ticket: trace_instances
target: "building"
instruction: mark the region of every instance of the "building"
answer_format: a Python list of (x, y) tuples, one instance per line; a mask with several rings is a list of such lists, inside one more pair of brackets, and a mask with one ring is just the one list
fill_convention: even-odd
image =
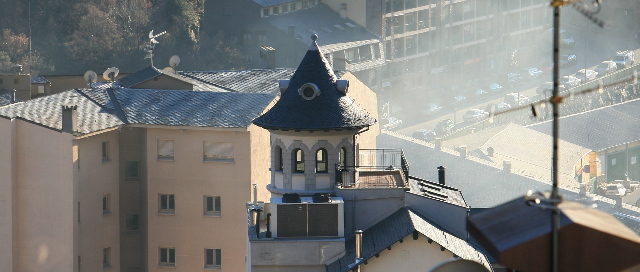
[[(397, 269), (409, 271), (418, 267), (432, 267), (444, 260), (458, 257), (473, 260), (490, 269), (490, 265), (484, 255), (468, 242), (464, 225), (468, 209), (461, 192), (444, 184), (444, 177), (440, 184), (410, 176), (408, 163), (401, 150), (375, 148), (375, 138), (366, 139), (366, 133), (378, 133), (371, 128), (377, 121), (351, 97), (350, 82), (336, 77), (313, 36), (313, 42), (291, 79), (280, 81), (281, 97), (275, 105), (253, 121), (255, 125), (268, 129), (271, 135), (271, 177), (267, 189), (272, 197), (266, 204), (256, 201), (246, 204), (249, 212), (248, 257), (251, 271), (348, 271), (361, 264), (371, 271), (387, 271), (393, 265)], [(363, 250), (356, 250), (357, 230), (364, 230)], [(402, 262), (408, 253), (412, 255), (411, 262)]]

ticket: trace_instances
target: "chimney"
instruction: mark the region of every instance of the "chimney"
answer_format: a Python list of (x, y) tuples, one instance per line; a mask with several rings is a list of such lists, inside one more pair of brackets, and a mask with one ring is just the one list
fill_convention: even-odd
[(12, 103), (16, 103), (17, 102), (16, 95), (17, 90), (15, 89), (11, 90), (13, 91)]
[(438, 172), (439, 184), (444, 185), (446, 185), (445, 176), (445, 169), (447, 169), (443, 166), (439, 166), (438, 168), (437, 166)]
[(291, 38), (295, 39), (296, 37), (297, 30), (297, 26), (295, 25), (289, 25), (288, 29), (288, 33)]
[(467, 156), (467, 147), (466, 145), (462, 145), (459, 147), (460, 151), (460, 157), (462, 158), (466, 158)]
[(359, 263), (362, 259), (361, 257), (362, 249), (362, 235), (363, 231), (361, 230), (356, 230), (356, 250), (355, 252), (356, 256), (355, 261), (356, 267), (356, 271), (359, 272), (361, 271)]
[(348, 14), (347, 16), (347, 5), (346, 3), (342, 3), (340, 6), (340, 10), (339, 12), (341, 17), (343, 18), (347, 18)]
[(62, 131), (67, 133), (74, 134), (77, 132), (77, 105), (63, 105), (62, 108)]
[(261, 46), (260, 49), (260, 57), (265, 61), (267, 69), (271, 69), (275, 68), (276, 64), (276, 58), (275, 53), (276, 53), (275, 49), (269, 46)]
[(509, 173), (511, 172), (511, 161), (509, 160), (504, 160), (503, 163), (503, 171)]

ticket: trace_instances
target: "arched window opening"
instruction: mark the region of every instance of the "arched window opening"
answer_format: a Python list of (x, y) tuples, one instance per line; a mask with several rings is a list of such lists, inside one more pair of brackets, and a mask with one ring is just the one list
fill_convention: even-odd
[(324, 149), (319, 149), (316, 153), (316, 173), (327, 173), (327, 151)]
[(283, 170), (282, 149), (280, 146), (276, 146), (275, 149), (275, 167), (276, 171), (281, 171)]
[(304, 155), (302, 150), (300, 149), (295, 149), (293, 152), (293, 159), (295, 167), (294, 170), (295, 173), (304, 173)]
[(345, 147), (343, 147), (340, 149), (339, 156), (339, 160), (338, 164), (341, 168), (345, 166), (346, 164), (346, 153), (347, 151)]

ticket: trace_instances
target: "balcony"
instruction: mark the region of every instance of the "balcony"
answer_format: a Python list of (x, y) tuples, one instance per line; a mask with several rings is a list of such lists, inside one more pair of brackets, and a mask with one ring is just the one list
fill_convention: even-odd
[(351, 188), (355, 189), (374, 188), (408, 188), (407, 178), (409, 174), (409, 167), (402, 150), (386, 149), (360, 149), (356, 162), (356, 166), (336, 166), (336, 184), (340, 189)]

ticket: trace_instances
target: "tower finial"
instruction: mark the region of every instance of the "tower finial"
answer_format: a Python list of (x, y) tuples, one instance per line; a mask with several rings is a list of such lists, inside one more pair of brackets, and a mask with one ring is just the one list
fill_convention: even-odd
[(314, 33), (311, 37), (312, 40), (315, 41), (317, 40), (318, 36), (318, 35)]

